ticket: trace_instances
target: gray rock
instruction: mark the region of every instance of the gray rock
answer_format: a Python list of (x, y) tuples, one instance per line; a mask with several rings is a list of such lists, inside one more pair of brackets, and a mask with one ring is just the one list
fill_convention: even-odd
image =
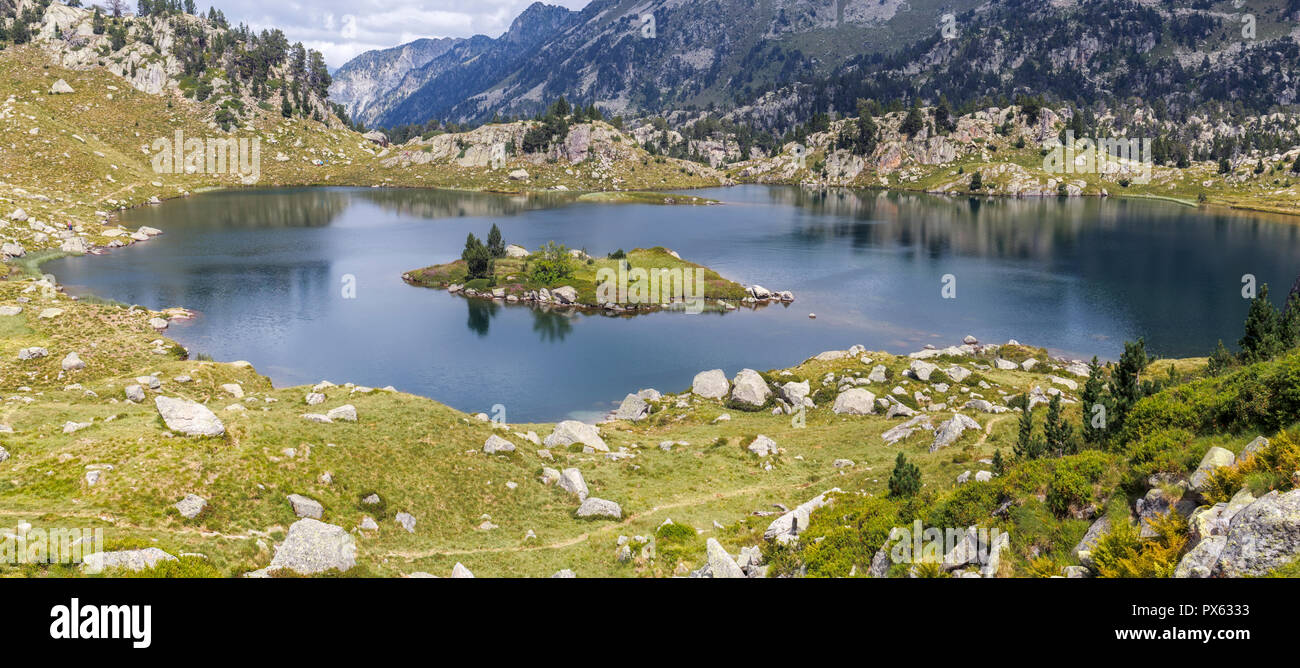
[(1225, 543), (1219, 555), (1214, 571), (1215, 575), (1230, 577), (1253, 576), (1263, 575), (1300, 557), (1300, 489), (1281, 494), (1275, 490), (1268, 493), (1235, 514), (1230, 523)]
[(328, 398), (324, 394), (316, 392), (309, 392), (305, 398), (306, 405), (318, 405), (324, 402)]
[(125, 387), (124, 392), (126, 399), (134, 403), (142, 403), (146, 397), (143, 388), (137, 384), (133, 384)]
[(224, 434), (224, 426), (214, 413), (201, 404), (183, 399), (160, 396), (154, 398), (156, 407), (170, 430), (190, 436), (219, 436)]
[(7, 461), (10, 457), (9, 452), (2, 446), (0, 446), (0, 463)]
[(173, 505), (185, 519), (192, 519), (196, 517), (206, 508), (207, 502), (205, 499), (194, 494), (188, 494), (180, 501)]
[(1090, 569), (1093, 567), (1091, 552), (1101, 537), (1110, 533), (1112, 525), (1108, 516), (1104, 515), (1093, 523), (1078, 544), (1071, 550), (1082, 565)]
[(992, 473), (990, 471), (982, 470), (975, 473), (975, 482), (987, 482), (991, 481), (992, 477)]
[(1145, 496), (1136, 502), (1135, 508), (1140, 527), (1139, 532), (1141, 538), (1154, 538), (1157, 534), (1150, 524), (1150, 521), (1167, 514), (1172, 510), (1176, 510), (1185, 518), (1190, 517), (1197, 508), (1191, 494), (1185, 494), (1175, 500), (1160, 487), (1149, 489)]
[(66, 371), (80, 370), (86, 367), (85, 363), (76, 352), (69, 352), (63, 359), (61, 363), (62, 369)]
[(751, 444), (746, 447), (749, 451), (761, 457), (765, 457), (777, 453), (777, 444), (770, 438), (760, 433)]
[(1215, 446), (1208, 450), (1190, 479), (1192, 491), (1203, 492), (1209, 480), (1210, 474), (1220, 467), (1229, 466), (1235, 464), (1235, 456), (1231, 451), (1224, 448)]
[(142, 549), (94, 553), (85, 556), (82, 563), (82, 569), (90, 573), (100, 573), (106, 569), (119, 568), (137, 572), (154, 567), (159, 563), (165, 561), (175, 561), (176, 557), (156, 547)]
[(773, 395), (766, 382), (757, 372), (751, 369), (743, 369), (732, 379), (731, 401), (752, 406), (762, 406)]
[(576, 468), (566, 468), (558, 476), (557, 483), (560, 488), (578, 496), (580, 501), (584, 501), (588, 498), (589, 491), (581, 472)]
[(48, 350), (42, 347), (28, 347), (20, 350), (18, 356), (19, 360), (29, 360), (41, 358), (48, 356)]
[(635, 394), (628, 394), (621, 403), (615, 414), (615, 418), (621, 420), (638, 421), (648, 416), (650, 411), (650, 407), (646, 400)]
[(783, 399), (793, 406), (802, 406), (804, 403), (804, 399), (808, 397), (810, 392), (810, 385), (808, 381), (802, 381), (800, 382), (788, 382), (780, 386), (780, 393)]
[(587, 497), (581, 504), (577, 511), (577, 517), (609, 517), (617, 519), (622, 517), (621, 507), (617, 503), (610, 501), (593, 497)]
[(334, 569), (346, 571), (355, 566), (356, 549), (353, 537), (341, 527), (321, 522), (311, 518), (303, 518), (291, 525), (285, 541), (279, 545), (267, 571), (286, 569), (306, 576)]
[(74, 90), (64, 79), (60, 78), (54, 82), (49, 90), (49, 94), (70, 94), (75, 92)]
[(1175, 568), (1174, 578), (1209, 578), (1228, 539), (1225, 535), (1210, 536), (1196, 544), (1193, 548), (1186, 553)]
[(1064, 566), (1062, 571), (1065, 578), (1074, 579), (1085, 578), (1090, 577), (1091, 573), (1088, 569), (1082, 566)]
[(933, 372), (937, 370), (937, 366), (931, 363), (920, 360), (914, 360), (909, 367), (909, 373), (912, 377), (924, 382), (928, 382)]
[(840, 492), (839, 488), (834, 488), (823, 493), (785, 513), (769, 524), (764, 533), (764, 538), (768, 540), (775, 540), (782, 543), (787, 543), (797, 539), (799, 534), (808, 527), (809, 517), (813, 511), (826, 505), (829, 501), (827, 495), (833, 492)]
[(330, 420), (337, 421), (348, 421), (353, 422), (357, 421), (357, 412), (355, 407), (351, 403), (328, 410), (326, 415)]
[(1247, 445), (1243, 450), (1241, 454), (1240, 459), (1244, 460), (1250, 456), (1255, 455), (1269, 447), (1270, 440), (1262, 436), (1258, 436)]
[(553, 431), (544, 441), (544, 445), (548, 447), (562, 447), (576, 443), (580, 443), (602, 452), (608, 452), (609, 448), (599, 435), (599, 430), (594, 426), (573, 420), (567, 420), (558, 423)]
[(506, 452), (512, 452), (516, 449), (514, 444), (494, 434), (488, 437), (483, 447), (483, 452), (487, 454), (494, 454)]
[(551, 576), (551, 578), (555, 578), (568, 579), (576, 578), (574, 571), (570, 569), (562, 569)]
[(456, 579), (462, 579), (475, 578), (474, 574), (466, 567), (458, 561), (454, 566), (450, 577)]
[(23, 308), (18, 306), (4, 305), (0, 307), (0, 316), (16, 316), (22, 313)]
[(856, 465), (853, 460), (841, 458), (834, 460), (832, 464), (834, 468), (851, 468)]
[(837, 414), (858, 415), (869, 415), (875, 411), (875, 394), (863, 388), (851, 388), (839, 394), (836, 398), (832, 407), (832, 411)]
[(745, 574), (741, 568), (716, 539), (710, 537), (706, 542), (707, 561), (709, 574), (714, 578), (744, 578)]
[(962, 414), (955, 414), (952, 418), (941, 423), (935, 434), (934, 439), (928, 452), (934, 452), (942, 448), (950, 446), (958, 440), (963, 432), (968, 429), (980, 430), (980, 426), (978, 422), (971, 418)]
[(705, 398), (714, 399), (723, 399), (727, 394), (730, 387), (724, 372), (719, 368), (707, 371), (701, 372), (695, 375), (692, 382), (692, 393)]
[(296, 515), (301, 518), (321, 519), (323, 512), (323, 507), (319, 502), (304, 496), (296, 494), (291, 494), (286, 497), (290, 503)]
[(398, 524), (409, 533), (414, 533), (417, 520), (413, 515), (405, 512), (398, 512), (395, 517), (396, 524)]

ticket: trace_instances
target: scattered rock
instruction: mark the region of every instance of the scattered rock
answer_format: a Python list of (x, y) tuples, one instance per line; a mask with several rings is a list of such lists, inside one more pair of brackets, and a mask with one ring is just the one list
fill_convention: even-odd
[(321, 519), (323, 512), (323, 506), (318, 502), (307, 497), (296, 494), (291, 494), (286, 497), (290, 503), (296, 515), (301, 518)]
[(404, 512), (398, 512), (395, 517), (396, 522), (409, 533), (414, 533), (415, 526), (417, 521), (415, 517), (408, 513)]
[(206, 507), (207, 501), (201, 497), (193, 494), (188, 494), (174, 506), (183, 518), (192, 519), (198, 516)]
[(597, 427), (573, 420), (566, 420), (557, 424), (553, 431), (544, 441), (544, 445), (548, 447), (561, 447), (571, 445), (575, 443), (580, 443), (602, 452), (609, 452), (609, 448), (600, 436)]
[(505, 452), (512, 452), (516, 450), (514, 444), (494, 434), (488, 437), (483, 447), (483, 452), (487, 454), (495, 454)]
[(159, 396), (155, 400), (155, 405), (170, 430), (190, 436), (220, 436), (224, 434), (224, 425), (214, 413), (201, 404), (183, 399)]
[(727, 394), (730, 387), (724, 372), (719, 368), (707, 371), (701, 372), (695, 375), (692, 382), (692, 393), (705, 398), (714, 399), (723, 399)]
[(581, 504), (576, 513), (578, 517), (609, 517), (617, 519), (622, 517), (621, 507), (617, 503), (610, 501), (593, 497), (587, 497)]
[(175, 561), (176, 557), (156, 547), (142, 549), (107, 552), (99, 552), (87, 555), (83, 558), (82, 569), (91, 573), (100, 573), (106, 569), (119, 568), (137, 572), (155, 567), (159, 563), (163, 561)]
[(875, 394), (863, 388), (851, 388), (839, 394), (835, 399), (832, 409), (835, 414), (864, 415), (872, 414), (875, 409)]

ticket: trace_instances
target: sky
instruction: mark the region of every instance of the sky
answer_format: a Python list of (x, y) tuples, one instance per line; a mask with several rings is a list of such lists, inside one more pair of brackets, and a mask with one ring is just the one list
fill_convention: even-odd
[[(242, 22), (255, 30), (281, 28), (291, 42), (301, 41), (305, 46), (322, 52), (331, 70), (338, 67), (367, 50), (386, 48), (425, 37), (467, 37), (478, 34), (496, 37), (507, 30), (510, 24), (533, 0), (259, 0), (197, 0), (198, 7), (205, 12), (210, 5), (218, 8), (234, 26)], [(549, 4), (578, 9), (588, 4), (588, 0), (544, 0)]]

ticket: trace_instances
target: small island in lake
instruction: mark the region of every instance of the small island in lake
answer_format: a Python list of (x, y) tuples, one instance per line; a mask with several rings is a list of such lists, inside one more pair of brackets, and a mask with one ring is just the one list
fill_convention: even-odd
[(603, 258), (592, 257), (583, 251), (550, 242), (533, 253), (521, 246), (504, 244), (499, 229), (494, 224), (485, 244), (471, 233), (460, 259), (403, 273), (403, 280), (417, 286), (444, 289), (465, 297), (633, 314), (668, 309), (697, 313), (707, 310), (730, 311), (742, 305), (756, 306), (768, 303), (788, 303), (794, 301), (793, 293), (771, 291), (759, 285), (745, 286), (725, 278), (709, 268), (681, 259), (676, 252), (663, 247), (612, 252)]

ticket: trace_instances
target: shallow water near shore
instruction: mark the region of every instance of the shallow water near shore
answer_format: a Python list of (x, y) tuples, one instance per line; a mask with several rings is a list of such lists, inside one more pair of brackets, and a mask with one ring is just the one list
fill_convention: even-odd
[[(891, 192), (742, 186), (690, 192), (725, 202), (720, 207), (573, 203), (569, 196), (510, 196), (442, 191), (314, 188), (214, 192), (123, 213), (125, 226), (157, 226), (165, 235), (103, 256), (66, 257), (43, 265), (75, 294), (91, 294), (155, 308), (183, 306), (199, 313), (194, 321), (174, 323), (166, 335), (218, 360), (247, 359), (279, 386), (329, 381), (396, 387), (470, 412), (491, 412), (499, 404), (510, 423), (595, 417), (641, 387), (680, 392), (700, 369), (785, 368), (823, 350), (859, 345), (896, 353), (957, 343), (966, 333), (994, 343), (1013, 338), (1072, 357), (1115, 358), (1126, 340), (1145, 335), (1149, 350), (1166, 357), (1207, 355), (1219, 339), (1234, 346), (1248, 305), (1240, 294), (1243, 273), (1270, 284), (1279, 305), (1300, 269), (1300, 228), (1244, 213), (1207, 212), (1166, 202), (1094, 198), (1029, 200), (951, 198)], [(572, 313), (473, 300), (403, 283), (401, 272), (458, 258), (468, 233), (483, 237), (495, 222), (508, 242), (534, 249), (550, 240), (596, 254), (661, 244), (738, 282), (795, 292), (795, 303), (722, 314), (657, 313), (634, 318)], [(946, 276), (956, 298), (943, 298)]]

